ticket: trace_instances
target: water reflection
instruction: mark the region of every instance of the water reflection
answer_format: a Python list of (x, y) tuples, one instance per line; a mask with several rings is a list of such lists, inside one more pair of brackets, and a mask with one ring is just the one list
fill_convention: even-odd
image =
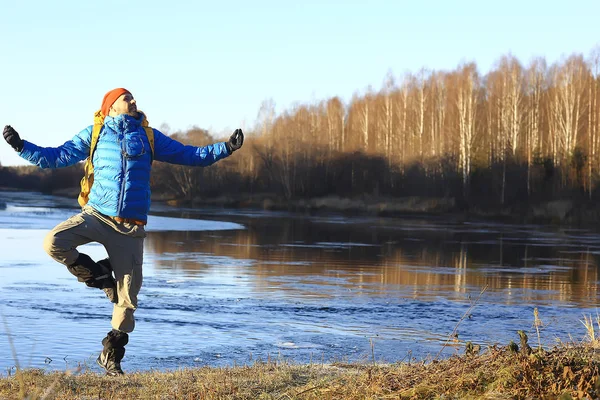
[[(579, 236), (569, 231), (543, 232), (533, 227), (494, 226), (488, 227), (475, 225), (469, 228), (420, 221), (372, 220), (348, 224), (318, 219), (284, 218), (247, 218), (240, 221), (248, 229), (219, 232), (154, 232), (149, 234), (146, 245), (157, 270), (179, 270), (188, 274), (219, 274), (225, 268), (231, 273), (250, 274), (253, 290), (270, 292), (285, 289), (288, 295), (331, 296), (328, 286), (351, 291), (353, 296), (389, 295), (391, 291), (402, 297), (420, 299), (442, 296), (451, 299), (462, 293), (477, 291), (486, 286), (488, 292), (502, 292), (501, 303), (532, 302), (538, 304), (567, 303), (574, 306), (591, 307), (597, 305), (599, 236), (591, 233)], [(290, 285), (291, 280), (300, 284)]]

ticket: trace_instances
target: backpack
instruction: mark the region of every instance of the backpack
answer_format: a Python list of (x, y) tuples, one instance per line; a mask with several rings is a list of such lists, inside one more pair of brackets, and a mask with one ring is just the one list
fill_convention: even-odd
[[(94, 169), (92, 161), (94, 152), (102, 129), (103, 128), (104, 116), (100, 111), (97, 111), (94, 116), (94, 122), (91, 139), (90, 148), (90, 153), (85, 162), (84, 167), (84, 175), (80, 183), (81, 189), (78, 198), (78, 202), (82, 208), (88, 202), (88, 198), (94, 179)], [(154, 157), (154, 130), (150, 127), (146, 118), (143, 118), (142, 126), (146, 132), (151, 149), (151, 163)]]

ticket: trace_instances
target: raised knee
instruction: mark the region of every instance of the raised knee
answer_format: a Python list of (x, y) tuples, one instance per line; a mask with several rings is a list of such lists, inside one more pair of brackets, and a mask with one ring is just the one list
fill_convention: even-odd
[(52, 257), (55, 258), (54, 256), (57, 254), (56, 239), (56, 237), (53, 231), (50, 231), (45, 237), (43, 241), (43, 248), (46, 253)]
[(78, 252), (60, 245), (60, 242), (57, 237), (55, 232), (51, 231), (45, 237), (43, 241), (43, 248), (46, 253), (57, 262), (67, 265), (71, 265), (77, 258)]

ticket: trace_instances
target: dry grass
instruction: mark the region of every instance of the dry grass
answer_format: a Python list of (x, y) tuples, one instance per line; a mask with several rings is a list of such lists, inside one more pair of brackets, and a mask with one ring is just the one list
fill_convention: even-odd
[(491, 347), (479, 355), (456, 356), (440, 361), (383, 365), (342, 364), (324, 365), (295, 365), (287, 363), (260, 363), (250, 366), (226, 368), (200, 368), (166, 372), (135, 373), (115, 378), (107, 377), (90, 372), (76, 373), (45, 373), (39, 370), (26, 370), (15, 376), (0, 379), (0, 398), (6, 399), (258, 399), (472, 399), (600, 398), (599, 368), (600, 364), (600, 350), (587, 343), (575, 345), (562, 344), (551, 351), (519, 351), (512, 347)]
[[(586, 329), (587, 338), (593, 347), (600, 347), (600, 338), (598, 338), (596, 334), (596, 330), (594, 324), (594, 320), (592, 316), (588, 315), (589, 316), (584, 315), (584, 320), (580, 322), (582, 322)], [(598, 326), (599, 331), (600, 329), (600, 315), (597, 313), (595, 321)]]

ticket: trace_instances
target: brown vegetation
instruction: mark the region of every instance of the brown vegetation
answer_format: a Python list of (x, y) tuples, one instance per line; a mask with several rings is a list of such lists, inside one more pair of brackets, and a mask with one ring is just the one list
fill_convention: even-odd
[(4, 399), (205, 399), (349, 399), (535, 399), (550, 398), (573, 399), (598, 398), (600, 394), (600, 352), (590, 344), (573, 346), (563, 345), (550, 351), (532, 351), (528, 347), (519, 349), (516, 344), (504, 348), (490, 347), (482, 355), (470, 353), (440, 361), (407, 362), (393, 365), (367, 364), (295, 365), (284, 362), (257, 363), (251, 366), (219, 368), (206, 367), (168, 372), (135, 373), (121, 377), (105, 377), (88, 371), (83, 373), (48, 373), (38, 370), (29, 370), (0, 380), (0, 396)]

